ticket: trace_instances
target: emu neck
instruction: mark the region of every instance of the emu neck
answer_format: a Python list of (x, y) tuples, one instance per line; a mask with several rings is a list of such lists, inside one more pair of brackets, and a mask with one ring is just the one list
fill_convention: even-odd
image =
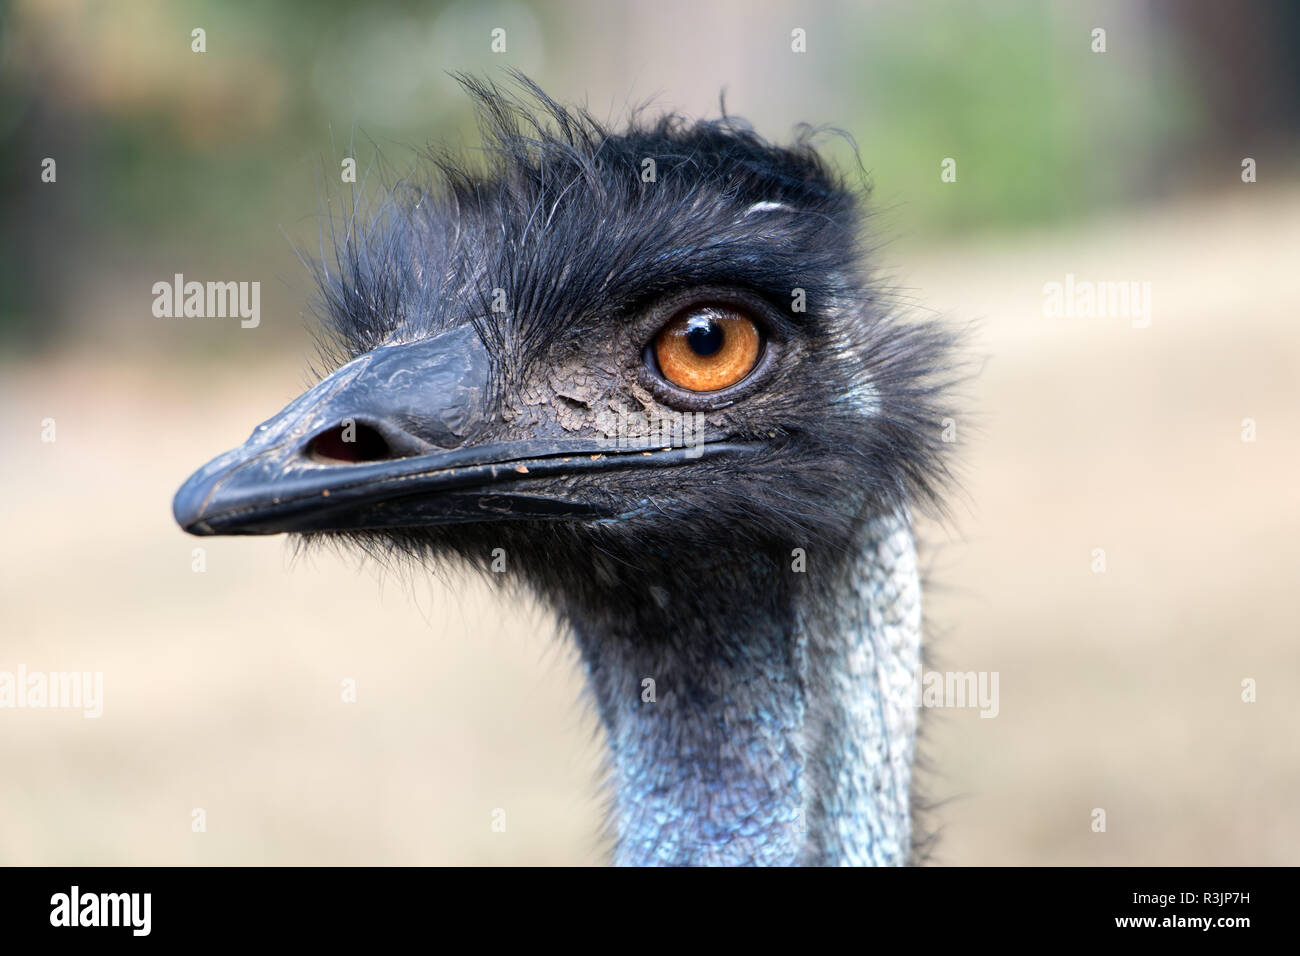
[(685, 569), (677, 589), (621, 581), (622, 607), (567, 607), (609, 741), (616, 865), (885, 865), (906, 863), (910, 849), (910, 779), (916, 720), (912, 689), (919, 664), (920, 596), (914, 550), (906, 519), (891, 517), (873, 520), (858, 553), (835, 558), (810, 547), (803, 572), (791, 556), (730, 556), (725, 563)]

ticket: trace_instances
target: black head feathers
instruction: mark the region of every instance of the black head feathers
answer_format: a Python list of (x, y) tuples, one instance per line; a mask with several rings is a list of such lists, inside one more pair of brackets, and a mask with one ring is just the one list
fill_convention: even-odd
[[(740, 506), (753, 520), (731, 530), (847, 542), (863, 513), (930, 499), (943, 474), (941, 401), (949, 378), (950, 336), (935, 324), (905, 321), (872, 279), (862, 229), (861, 196), (819, 158), (807, 129), (793, 147), (772, 145), (735, 117), (693, 123), (678, 116), (636, 117), (616, 131), (581, 109), (563, 107), (522, 77), (518, 92), (463, 77), (479, 113), (484, 145), (481, 157), (431, 155), (423, 170), (396, 183), (374, 210), (355, 209), (335, 236), (334, 253), (319, 269), (321, 313), (338, 363), (381, 346), (418, 341), (469, 324), (490, 351), (496, 439), (544, 429), (578, 437), (612, 414), (702, 412), (715, 433), (765, 443), (763, 453), (743, 466), (752, 481), (702, 463), (694, 473), (721, 516)], [(638, 367), (666, 304), (681, 304), (697, 294), (705, 299), (736, 295), (761, 316), (780, 358), (761, 384), (723, 405), (655, 392)], [(643, 490), (620, 488), (615, 496), (657, 509)]]

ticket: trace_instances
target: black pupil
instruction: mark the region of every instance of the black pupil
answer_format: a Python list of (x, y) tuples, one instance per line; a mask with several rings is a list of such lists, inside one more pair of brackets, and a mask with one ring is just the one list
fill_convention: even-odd
[(688, 319), (686, 336), (688, 344), (694, 353), (702, 357), (707, 357), (716, 353), (722, 347), (725, 335), (722, 325), (711, 318), (703, 316)]

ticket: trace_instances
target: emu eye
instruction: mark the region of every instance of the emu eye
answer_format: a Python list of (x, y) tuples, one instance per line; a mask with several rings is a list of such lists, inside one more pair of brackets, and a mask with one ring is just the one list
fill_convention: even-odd
[(707, 307), (691, 309), (677, 316), (658, 333), (653, 344), (654, 354), (660, 373), (672, 384), (696, 392), (717, 391), (736, 384), (746, 377), (758, 361), (761, 344), (759, 329), (747, 315), (732, 308)]

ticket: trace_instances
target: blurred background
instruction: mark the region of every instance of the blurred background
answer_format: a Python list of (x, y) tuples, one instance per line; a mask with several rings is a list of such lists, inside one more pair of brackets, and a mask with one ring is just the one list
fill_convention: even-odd
[[(471, 582), (378, 570), (345, 553), (297, 557), (282, 539), (207, 539), (204, 572), (169, 514), (172, 493), (195, 466), (236, 443), (309, 382), (311, 283), (293, 248), (314, 249), (323, 215), (336, 214), (340, 158), (407, 171), (426, 145), (476, 146), (474, 122), (449, 70), (498, 78), (518, 67), (554, 96), (616, 121), (636, 104), (716, 117), (720, 101), (776, 140), (804, 121), (848, 130), (872, 183), (879, 271), (907, 302), (973, 328), (969, 348), (982, 373), (968, 388), (957, 425), (963, 481), (950, 521), (924, 524), (934, 667), (1000, 673), (1000, 712), (927, 711), (923, 783), (936, 864), (1300, 864), (1300, 652), (1294, 608), (1300, 522), (1300, 66), (1300, 7), (1292, 2), (751, 2), (286, 2), (282, 3), (21, 1), (0, 4), (0, 670), (103, 671), (105, 713), (0, 709), (0, 862), (10, 864), (277, 863), (602, 863), (599, 728), (584, 704), (574, 657), (547, 616)], [(261, 321), (154, 318), (151, 286), (173, 277), (261, 282)], [(1151, 283), (1151, 322), (1046, 315), (1043, 285), (1075, 279)], [(856, 176), (852, 152), (832, 138), (827, 152)], [(793, 29), (806, 30), (806, 53), (791, 52)], [(491, 831), (494, 809), (507, 810), (506, 833)], [(941, 181), (943, 159), (956, 159), (956, 182)], [(1106, 832), (1092, 831), (1094, 807), (1107, 811)], [(356, 681), (356, 703), (341, 701), (342, 681)], [(206, 53), (191, 51), (193, 29), (205, 30)], [(44, 158), (56, 159), (56, 181), (41, 181)], [(207, 832), (192, 832), (193, 809), (205, 810)], [(505, 30), (506, 52), (490, 51), (496, 27)]]

